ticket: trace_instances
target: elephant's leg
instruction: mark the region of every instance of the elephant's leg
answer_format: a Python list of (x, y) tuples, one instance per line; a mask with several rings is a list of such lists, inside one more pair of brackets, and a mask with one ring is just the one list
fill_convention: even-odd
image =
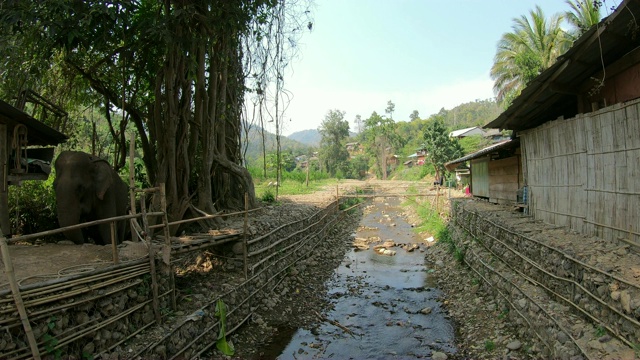
[[(59, 224), (61, 228), (78, 224), (80, 219), (80, 211), (74, 208), (70, 208), (73, 209), (63, 212), (58, 211), (58, 216)], [(77, 229), (73, 230), (68, 230), (63, 232), (66, 237), (70, 240), (79, 245), (84, 243), (84, 238), (83, 234), (82, 229)]]
[(64, 235), (70, 240), (76, 244), (80, 245), (84, 243), (84, 237), (81, 229), (77, 229), (73, 230), (70, 230), (64, 231)]
[[(95, 239), (96, 244), (101, 245), (106, 245), (111, 243), (111, 227), (110, 223), (104, 223), (106, 224), (102, 224), (98, 225), (98, 230), (99, 234), (98, 239)], [(115, 231), (116, 241), (117, 239), (118, 234), (117, 230), (117, 227), (116, 225)]]

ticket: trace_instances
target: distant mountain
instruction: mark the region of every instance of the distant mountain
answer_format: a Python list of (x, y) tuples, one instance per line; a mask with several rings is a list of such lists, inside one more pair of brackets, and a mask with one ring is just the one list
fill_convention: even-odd
[(289, 135), (288, 138), (299, 142), (306, 145), (316, 147), (320, 145), (321, 140), (321, 136), (317, 129), (310, 129), (296, 132)]
[[(249, 165), (255, 164), (257, 160), (261, 162), (263, 142), (262, 137), (262, 133), (259, 128), (252, 127), (247, 136), (248, 143), (246, 157)], [(280, 137), (281, 150), (285, 152), (290, 151), (294, 156), (310, 154), (311, 150), (310, 146), (284, 136)], [(276, 135), (265, 130), (264, 139), (264, 146), (267, 153), (275, 153), (277, 145), (276, 142)], [(243, 150), (244, 148), (244, 140), (243, 142)]]

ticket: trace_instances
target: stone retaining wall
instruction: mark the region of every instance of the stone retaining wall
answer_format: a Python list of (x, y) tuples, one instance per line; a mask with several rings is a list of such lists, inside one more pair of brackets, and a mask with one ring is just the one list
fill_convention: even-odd
[[(564, 251), (546, 244), (541, 236), (532, 237), (531, 232), (521, 231), (524, 223), (533, 222), (531, 218), (515, 214), (509, 222), (497, 218), (484, 208), (480, 210), (474, 206), (474, 201), (454, 199), (452, 203), (451, 221), (449, 229), (452, 240), (465, 262), (484, 282), (516, 323), (523, 325), (522, 334), (539, 340), (547, 356), (562, 357), (580, 356), (590, 358), (597, 358), (614, 354), (627, 354), (633, 345), (640, 343), (640, 306), (639, 289), (631, 283), (615, 275), (588, 264), (572, 256), (572, 245), (568, 241)], [(615, 338), (610, 341), (603, 337), (607, 333)], [(539, 222), (536, 227), (545, 228)]]
[[(148, 258), (63, 278), (47, 284), (38, 283), (20, 288), (40, 354), (44, 358), (82, 359), (87, 358), (119, 359), (130, 358), (190, 358), (200, 356), (216, 345), (220, 329), (220, 317), (215, 314), (219, 299), (226, 305), (226, 334), (230, 333), (245, 322), (256, 308), (268, 301), (269, 290), (285, 277), (289, 268), (312, 253), (322, 241), (326, 233), (332, 232), (338, 222), (343, 221), (343, 215), (334, 202), (309, 217), (283, 225), (265, 235), (249, 240), (248, 280), (244, 276), (244, 261), (236, 246), (227, 255), (225, 268), (224, 281), (217, 282), (211, 281), (214, 295), (199, 295), (180, 300), (194, 302), (178, 308), (191, 310), (187, 314), (172, 307), (173, 277), (156, 270), (158, 286), (158, 305), (162, 326), (157, 326), (153, 303), (150, 263)], [(34, 357), (10, 290), (0, 293), (0, 323), (5, 331), (0, 334), (0, 358), (24, 359)], [(154, 264), (159, 270), (162, 261), (159, 257)], [(201, 247), (196, 252), (201, 253), (206, 250)]]

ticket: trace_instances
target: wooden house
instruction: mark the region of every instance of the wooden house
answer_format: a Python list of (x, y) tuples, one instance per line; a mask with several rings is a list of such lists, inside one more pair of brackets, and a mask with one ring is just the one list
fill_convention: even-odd
[(470, 189), (472, 194), (477, 197), (485, 198), (494, 203), (516, 203), (517, 199), (517, 190), (522, 186), (523, 180), (519, 141), (509, 139), (491, 145), (476, 152), (444, 164), (448, 171), (454, 171), (466, 163), (470, 163)]
[(20, 181), (27, 180), (46, 180), (49, 174), (54, 148), (45, 146), (55, 146), (67, 140), (67, 136), (57, 131), (20, 110), (1, 100), (0, 101), (0, 227), (4, 235), (11, 234), (9, 219), (8, 190), (8, 185), (19, 185)]
[(575, 41), (573, 46), (550, 67), (533, 80), (503, 113), (485, 127), (513, 130), (521, 144), (522, 171), (524, 183), (528, 188), (528, 211), (536, 218), (552, 224), (569, 227), (577, 231), (607, 239), (623, 239), (640, 245), (640, 221), (638, 217), (640, 206), (640, 38), (639, 34), (640, 1), (625, 0), (614, 12)]
[(449, 137), (454, 138), (461, 138), (471, 136), (483, 136), (485, 135), (485, 131), (481, 128), (476, 126), (476, 127), (465, 128), (463, 129), (455, 130), (449, 133)]

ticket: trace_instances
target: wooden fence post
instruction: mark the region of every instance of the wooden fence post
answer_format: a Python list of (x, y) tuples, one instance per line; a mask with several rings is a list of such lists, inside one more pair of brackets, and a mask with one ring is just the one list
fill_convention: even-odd
[(9, 253), (9, 248), (5, 238), (2, 234), (2, 228), (0, 228), (0, 249), (2, 253), (2, 257), (5, 267), (5, 272), (9, 281), (15, 304), (21, 320), (34, 359), (38, 360), (40, 359), (40, 355), (33, 331), (31, 327), (21, 294), (15, 277), (14, 269), (11, 257)]
[(114, 265), (119, 263), (118, 249), (117, 247), (116, 228), (116, 223), (117, 222), (114, 221), (110, 222), (110, 232), (112, 248), (112, 253)]
[(159, 308), (157, 273), (156, 274), (155, 259), (155, 254), (156, 254), (149, 231), (150, 231), (148, 223), (146, 207), (145, 201), (145, 197), (142, 195), (140, 202), (142, 219), (143, 223), (144, 238), (148, 245), (150, 268), (150, 272), (152, 284), (152, 301), (156, 321), (157, 325), (161, 325), (161, 316)]
[(248, 193), (245, 192), (244, 196), (245, 206), (244, 220), (243, 239), (243, 248), (244, 268), (244, 272), (245, 280), (249, 279), (248, 278), (248, 242), (247, 238), (248, 226)]
[[(136, 203), (135, 199), (136, 195), (135, 190), (135, 182), (134, 178), (135, 170), (134, 162), (135, 144), (135, 133), (131, 131), (130, 142), (129, 167), (129, 185), (130, 207), (130, 213), (136, 215)], [(129, 220), (130, 226), (131, 227), (132, 241), (135, 241), (133, 234), (136, 234), (133, 222), (137, 220), (134, 218)]]
[(171, 236), (167, 213), (166, 190), (165, 183), (160, 183), (159, 187), (160, 201), (163, 214), (162, 216), (162, 220), (164, 227), (164, 233), (165, 241), (163, 247), (163, 273), (170, 278), (169, 279), (171, 290), (171, 300), (172, 308), (175, 312), (177, 308), (175, 290), (175, 281), (174, 274), (171, 267)]

